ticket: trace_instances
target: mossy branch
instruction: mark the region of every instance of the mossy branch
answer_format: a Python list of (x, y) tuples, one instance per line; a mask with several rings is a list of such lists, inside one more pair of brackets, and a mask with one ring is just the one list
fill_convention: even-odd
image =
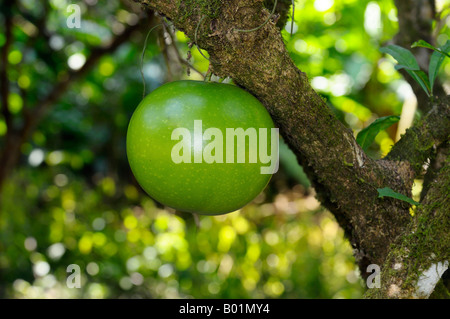
[[(445, 166), (441, 169), (438, 179), (430, 188), (421, 206), (416, 209), (414, 218), (400, 238), (392, 245), (388, 256), (381, 273), (381, 289), (369, 289), (365, 297), (370, 298), (428, 298), (433, 292), (446, 268), (448, 268), (450, 261), (450, 184), (450, 157), (448, 157)], [(441, 290), (447, 288), (440, 285)]]
[[(367, 265), (372, 263), (383, 264), (390, 246), (404, 230), (410, 219), (409, 205), (399, 201), (378, 198), (377, 188), (388, 187), (409, 197), (413, 180), (410, 166), (400, 162), (386, 160), (376, 161), (370, 159), (356, 142), (352, 132), (345, 127), (332, 113), (326, 103), (312, 88), (305, 73), (300, 71), (289, 56), (279, 30), (275, 24), (270, 22), (254, 32), (235, 32), (236, 27), (249, 29), (266, 21), (270, 13), (263, 5), (262, 0), (228, 0), (220, 2), (219, 14), (214, 17), (207, 16), (197, 34), (197, 44), (209, 53), (214, 73), (219, 76), (233, 78), (234, 82), (254, 95), (265, 105), (284, 138), (296, 155), (316, 190), (323, 205), (332, 212), (346, 233), (354, 249), (361, 272), (365, 275)], [(184, 31), (189, 38), (194, 39), (197, 25), (206, 14), (199, 8), (193, 8), (186, 16), (185, 4), (177, 0), (135, 0), (169, 18), (179, 30)]]
[(431, 109), (425, 117), (414, 126), (408, 129), (402, 137), (394, 146), (386, 158), (387, 160), (402, 161), (408, 161), (414, 171), (415, 175), (419, 175), (423, 169), (423, 166), (431, 156), (437, 146), (447, 141), (450, 135), (450, 96), (438, 100), (432, 105)]
[[(292, 0), (278, 0), (275, 11), (275, 14), (278, 15), (277, 27), (281, 29), (283, 29), (287, 22), (289, 17), (289, 12), (292, 5)], [(264, 6), (270, 10), (273, 6), (275, 1), (273, 0), (264, 0)]]

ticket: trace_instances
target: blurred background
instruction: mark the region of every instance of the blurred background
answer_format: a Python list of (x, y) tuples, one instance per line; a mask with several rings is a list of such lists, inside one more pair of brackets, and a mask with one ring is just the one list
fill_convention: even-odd
[[(0, 116), (0, 298), (360, 298), (366, 287), (354, 263), (351, 247), (331, 214), (321, 207), (310, 184), (289, 148), (282, 143), (280, 153), (281, 167), (265, 191), (250, 204), (238, 211), (218, 217), (200, 216), (197, 221), (191, 214), (178, 213), (155, 202), (142, 191), (134, 179), (128, 166), (125, 149), (126, 132), (129, 119), (142, 98), (141, 57), (147, 32), (162, 21), (151, 13), (143, 14), (141, 8), (130, 1), (2, 0), (0, 19), (1, 80), (2, 112)], [(371, 1), (339, 0), (297, 0), (292, 37), (290, 21), (282, 32), (288, 49), (297, 66), (309, 76), (312, 86), (326, 99), (338, 118), (356, 133), (380, 116), (401, 115), (401, 122), (378, 134), (368, 153), (374, 158), (382, 158), (404, 130), (419, 115), (411, 88), (394, 68), (395, 60), (380, 53), (379, 48), (389, 42), (397, 32), (397, 13), (392, 0)], [(155, 29), (149, 36), (142, 66), (148, 92), (166, 82), (181, 79), (201, 80), (208, 69), (208, 62), (182, 33), (166, 25)], [(443, 21), (435, 26), (437, 43), (443, 45), (449, 37), (449, 0), (436, 2)], [(72, 264), (80, 265), (81, 273), (81, 288), (67, 288), (67, 267)], [(450, 64), (447, 58), (440, 74), (441, 81), (448, 87)], [(80, 28), (75, 26), (77, 9), (81, 17)]]

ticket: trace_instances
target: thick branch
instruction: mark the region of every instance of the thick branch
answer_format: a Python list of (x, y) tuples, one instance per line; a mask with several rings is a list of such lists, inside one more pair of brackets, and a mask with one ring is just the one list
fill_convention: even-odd
[(450, 95), (433, 104), (432, 108), (426, 116), (416, 125), (408, 129), (402, 137), (393, 147), (385, 159), (399, 161), (408, 161), (413, 168), (416, 175), (421, 173), (423, 165), (431, 156), (436, 147), (448, 140), (450, 133)]
[(448, 141), (445, 143), (443, 143), (436, 148), (436, 152), (432, 156), (425, 175), (423, 182), (423, 187), (420, 196), (420, 200), (422, 201), (426, 195), (430, 187), (437, 177), (439, 172), (445, 164), (445, 160), (450, 154), (450, 142)]
[[(289, 12), (292, 4), (292, 0), (278, 0), (277, 2), (277, 6), (275, 10), (275, 12), (279, 17), (278, 16), (277, 26), (281, 29), (283, 29), (289, 17)], [(264, 5), (268, 10), (272, 9), (274, 4), (274, 0), (264, 0)]]
[(440, 172), (437, 180), (430, 188), (421, 206), (417, 208), (414, 219), (405, 232), (392, 247), (381, 273), (381, 289), (369, 289), (366, 295), (367, 298), (428, 298), (445, 270), (449, 266), (450, 258), (450, 206), (450, 197), (448, 193), (450, 189), (450, 156)]
[(262, 24), (267, 19), (269, 12), (263, 9), (262, 2), (254, 0), (236, 0), (222, 1), (218, 16), (196, 9), (191, 1), (181, 2), (174, 0), (135, 0), (166, 16), (173, 21), (177, 28), (184, 31), (191, 39), (195, 39), (196, 28), (198, 29), (197, 44), (210, 53), (214, 73), (220, 76), (230, 76), (239, 85), (254, 95), (265, 105), (283, 136), (295, 153), (311, 179), (323, 204), (332, 211), (346, 232), (355, 250), (361, 269), (365, 269), (367, 263), (377, 262), (381, 264), (387, 252), (387, 247), (400, 233), (409, 218), (407, 205), (399, 201), (378, 199), (377, 188), (387, 186), (409, 196), (411, 182), (408, 167), (385, 161), (374, 161), (367, 157), (356, 142), (351, 131), (347, 129), (332, 113), (324, 101), (310, 86), (307, 76), (296, 67), (286, 49), (279, 31), (272, 22), (254, 32), (247, 33), (235, 31), (238, 29), (250, 29)]

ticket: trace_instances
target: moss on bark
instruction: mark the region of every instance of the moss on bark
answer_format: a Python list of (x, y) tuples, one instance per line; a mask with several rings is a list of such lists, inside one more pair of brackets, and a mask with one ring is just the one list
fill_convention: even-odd
[(418, 282), (421, 275), (432, 266), (439, 263), (444, 264), (450, 262), (450, 156), (445, 166), (441, 169), (438, 180), (431, 186), (423, 202), (416, 210), (414, 218), (404, 233), (391, 248), (381, 273), (382, 287), (378, 289), (371, 289), (366, 293), (366, 298), (423, 298), (430, 297), (419, 292)]

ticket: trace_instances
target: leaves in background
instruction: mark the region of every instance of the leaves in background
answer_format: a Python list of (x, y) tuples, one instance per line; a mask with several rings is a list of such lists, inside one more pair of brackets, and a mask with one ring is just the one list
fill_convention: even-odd
[(366, 151), (367, 149), (372, 143), (379, 132), (386, 129), (400, 120), (400, 116), (388, 116), (382, 117), (377, 119), (368, 126), (359, 132), (356, 138), (357, 143)]
[(393, 198), (407, 202), (412, 205), (419, 205), (421, 204), (408, 197), (402, 194), (398, 193), (394, 191), (390, 188), (388, 187), (384, 187), (386, 188), (378, 188), (377, 190), (379, 194), (378, 198), (389, 197)]

